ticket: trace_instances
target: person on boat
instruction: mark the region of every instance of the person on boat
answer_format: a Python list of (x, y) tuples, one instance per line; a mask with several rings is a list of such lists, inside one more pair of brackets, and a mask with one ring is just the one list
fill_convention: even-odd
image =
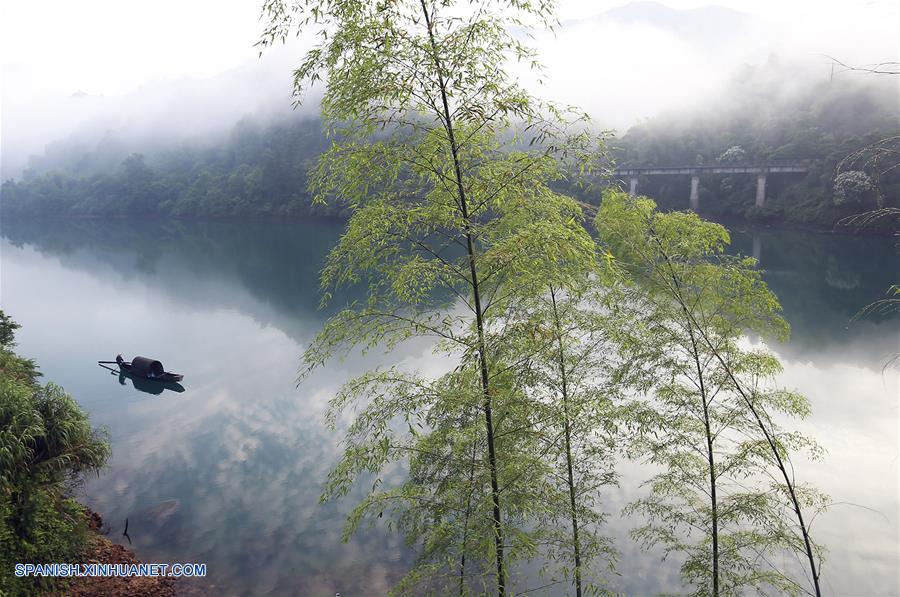
[(123, 356), (122, 358), (121, 354), (117, 354), (116, 359), (115, 359), (117, 364), (120, 368), (121, 369), (124, 361)]

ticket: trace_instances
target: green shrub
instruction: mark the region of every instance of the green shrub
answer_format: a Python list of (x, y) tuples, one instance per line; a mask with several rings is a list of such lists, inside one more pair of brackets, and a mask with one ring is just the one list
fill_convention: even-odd
[(0, 348), (0, 595), (31, 594), (53, 590), (52, 578), (16, 578), (13, 571), (16, 563), (78, 562), (81, 558), (89, 535), (83, 507), (70, 497), (85, 472), (100, 470), (108, 458), (111, 449), (104, 431), (93, 428), (86, 414), (62, 388), (53, 384), (42, 386), (37, 383), (38, 372), (33, 362), (15, 355), (10, 348), (14, 345), (12, 333), (17, 326), (0, 310), (0, 325), (9, 332)]

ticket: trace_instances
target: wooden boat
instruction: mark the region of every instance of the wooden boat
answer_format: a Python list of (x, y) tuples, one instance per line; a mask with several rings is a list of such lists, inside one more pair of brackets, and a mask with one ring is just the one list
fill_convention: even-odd
[(121, 355), (117, 355), (116, 362), (122, 372), (134, 378), (144, 379), (166, 383), (179, 382), (183, 380), (183, 375), (169, 372), (166, 372), (160, 361), (140, 356), (137, 356), (130, 362), (124, 360)]

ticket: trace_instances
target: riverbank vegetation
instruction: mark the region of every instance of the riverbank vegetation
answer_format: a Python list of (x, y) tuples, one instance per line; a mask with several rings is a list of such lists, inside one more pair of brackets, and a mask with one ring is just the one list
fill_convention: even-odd
[(101, 469), (111, 453), (109, 443), (103, 431), (92, 427), (87, 416), (77, 403), (56, 384), (38, 384), (39, 372), (34, 362), (14, 353), (14, 335), (18, 325), (0, 310), (0, 585), (4, 594), (17, 595), (35, 594), (59, 588), (58, 579), (36, 577), (17, 578), (14, 574), (15, 563), (80, 562), (89, 543), (90, 533), (84, 508), (72, 498), (72, 491), (84, 475)]
[[(648, 465), (647, 493), (625, 510), (638, 521), (632, 536), (641, 544), (680, 559), (683, 585), (697, 595), (732, 595), (750, 590), (818, 595), (822, 553), (810, 533), (809, 520), (827, 505), (827, 499), (797, 479), (792, 458), (804, 452), (817, 457), (816, 443), (784, 427), (810, 411), (805, 398), (777, 386), (778, 361), (762, 345), (749, 346), (745, 332), (776, 341), (788, 333), (776, 298), (762, 281), (753, 259), (725, 256), (729, 233), (689, 212), (661, 213), (652, 201), (608, 189), (598, 210), (559, 191), (586, 188), (608, 163), (603, 142), (590, 134), (582, 115), (533, 98), (506, 70), (510, 60), (534, 65), (537, 58), (514, 30), (553, 23), (549, 4), (517, 1), (370, 3), (267, 0), (264, 47), (299, 33), (318, 40), (294, 72), (298, 95), (323, 80), (322, 117), (335, 142), (309, 173), (314, 201), (347, 205), (351, 216), (322, 273), (323, 301), (331, 304), (340, 287), (365, 284), (367, 296), (334, 315), (302, 355), (301, 376), (356, 350), (391, 349), (412, 338), (429, 338), (448, 367), (436, 375), (398, 364), (375, 369), (347, 382), (332, 400), (327, 420), (344, 434), (344, 452), (329, 476), (322, 500), (341, 499), (360, 483), (369, 489), (346, 523), (347, 537), (364, 524), (388, 523), (418, 549), (418, 560), (395, 590), (411, 594), (509, 594), (526, 589), (527, 568), (538, 569), (542, 589), (579, 595), (615, 590), (616, 545), (604, 527), (619, 460), (629, 457)], [(401, 483), (382, 482), (399, 466), (409, 471)]]

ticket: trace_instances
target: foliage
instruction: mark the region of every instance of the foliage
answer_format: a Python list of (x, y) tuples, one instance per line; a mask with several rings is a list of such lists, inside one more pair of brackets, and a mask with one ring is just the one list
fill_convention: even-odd
[(647, 484), (651, 494), (629, 506), (629, 511), (645, 515), (648, 522), (633, 533), (645, 545), (661, 545), (666, 553), (683, 553), (682, 577), (698, 594), (739, 594), (750, 589), (796, 594), (806, 590), (802, 582), (772, 564), (783, 553), (807, 555), (817, 594), (820, 551), (811, 541), (802, 511), (822, 509), (828, 501), (813, 489), (796, 483), (788, 472), (790, 454), (805, 450), (818, 457), (817, 445), (797, 433), (782, 430), (775, 420), (808, 415), (809, 407), (803, 396), (770, 386), (781, 365), (771, 353), (743, 348), (743, 334), (750, 331), (769, 337), (786, 338), (788, 327), (779, 314), (780, 304), (762, 281), (753, 259), (724, 255), (730, 237), (722, 226), (702, 221), (695, 213), (659, 213), (651, 200), (630, 198), (619, 192), (606, 193), (596, 219), (598, 230), (620, 262), (638, 281), (625, 302), (633, 314), (624, 318), (618, 337), (625, 361), (615, 377), (624, 385), (654, 396), (647, 410), (639, 417), (641, 429), (632, 451), (661, 469)]
[(865, 172), (856, 170), (842, 172), (835, 177), (834, 186), (834, 195), (833, 200), (836, 205), (840, 205), (848, 203), (858, 203), (864, 200), (867, 194), (874, 190), (875, 186), (871, 179)]
[[(392, 520), (421, 551), (421, 560), (397, 589), (413, 592), (486, 590), (490, 585), (504, 595), (510, 565), (540, 553), (557, 518), (552, 506), (568, 503), (550, 481), (540, 438), (530, 433), (534, 402), (521, 375), (522, 352), (511, 343), (510, 306), (546, 290), (548, 283), (563, 287), (595, 264), (595, 245), (582, 225), (579, 205), (551, 188), (571, 173), (586, 172), (597, 157), (596, 141), (569, 124), (562, 109), (535, 101), (506, 74), (510, 59), (534, 64), (533, 53), (512, 29), (550, 22), (550, 5), (514, 1), (466, 3), (412, 1), (368, 4), (348, 1), (287, 3), (270, 0), (264, 10), (268, 23), (261, 43), (270, 45), (296, 30), (318, 35), (319, 42), (306, 54), (294, 77), (299, 95), (321, 78), (327, 83), (321, 110), (335, 142), (323, 155), (310, 178), (317, 202), (342, 201), (353, 211), (345, 232), (321, 275), (327, 301), (334, 287), (365, 281), (369, 298), (334, 317), (304, 355), (305, 371), (355, 347), (387, 347), (420, 335), (435, 339), (435, 352), (446, 356), (451, 371), (435, 378), (397, 369), (373, 371), (349, 383), (332, 403), (332, 419), (358, 402), (363, 408), (348, 429), (345, 454), (331, 475), (325, 498), (342, 496), (363, 473), (377, 475), (371, 492), (350, 520), (350, 532), (365, 518), (391, 508)], [(381, 475), (398, 461), (407, 464), (411, 474), (401, 486), (381, 489)]]
[[(87, 522), (81, 507), (69, 497), (71, 490), (84, 474), (101, 468), (109, 456), (109, 444), (103, 432), (92, 428), (86, 415), (72, 398), (54, 384), (39, 386), (33, 363), (14, 354), (8, 346), (12, 345), (11, 341), (0, 349), (0, 490), (0, 585), (15, 594), (27, 594), (52, 588), (51, 580), (42, 578), (14, 578), (14, 564), (18, 562), (40, 563), (74, 561), (81, 557), (87, 536)], [(11, 320), (0, 311), (0, 318), (9, 326)]]
[(4, 312), (0, 311), (0, 348), (6, 348), (14, 346), (14, 339), (15, 331), (21, 327), (7, 315)]
[[(348, 520), (347, 533), (385, 518), (419, 549), (419, 561), (395, 589), (408, 593), (507, 592), (509, 570), (519, 561), (540, 558), (552, 582), (573, 582), (577, 593), (604, 587), (589, 571), (594, 560), (614, 561), (614, 550), (601, 531), (604, 518), (597, 501), (603, 486), (614, 483), (613, 457), (620, 422), (639, 431), (638, 447), (664, 469), (652, 482), (652, 497), (634, 505), (651, 518), (635, 537), (685, 554), (684, 577), (698, 592), (735, 593), (749, 587), (797, 592), (800, 586), (789, 573), (767, 563), (773, 554), (807, 553), (817, 584), (816, 554), (800, 509), (822, 504), (816, 493), (793, 482), (785, 466), (790, 453), (811, 445), (804, 437), (780, 430), (769, 414), (804, 415), (808, 409), (802, 397), (762, 386), (779, 368), (773, 357), (740, 348), (744, 331), (786, 336), (777, 301), (763, 284), (752, 260), (724, 257), (728, 233), (692, 214), (658, 214), (653, 203), (607, 194), (595, 224), (613, 253), (601, 253), (582, 225), (581, 205), (557, 192), (601, 157), (585, 134), (566, 135), (569, 124), (559, 107), (537, 103), (506, 75), (507, 60), (533, 61), (532, 53), (510, 29), (550, 19), (546, 4), (483, 1), (460, 11), (454, 2), (415, 1), (376, 3), (268, 0), (263, 10), (267, 23), (261, 43), (266, 46), (297, 32), (319, 36), (294, 74), (298, 96), (320, 79), (327, 84), (321, 108), (333, 143), (312, 171), (310, 187), (317, 203), (342, 201), (353, 213), (321, 276), (326, 303), (340, 286), (366, 283), (369, 296), (334, 316), (304, 353), (300, 376), (352, 350), (391, 349), (413, 338), (427, 337), (448, 365), (444, 374), (430, 375), (398, 366), (376, 369), (347, 382), (331, 402), (328, 417), (334, 429), (347, 425), (342, 458), (331, 473), (322, 499), (342, 497), (360, 480), (373, 485)], [(609, 396), (626, 387), (655, 394), (654, 402), (616, 404)], [(401, 465), (410, 472), (401, 482), (386, 482)], [(619, 274), (638, 283), (619, 283)]]
[[(896, 191), (896, 184), (898, 173), (900, 169), (900, 135), (892, 135), (875, 140), (845, 156), (837, 165), (835, 180), (845, 172), (859, 171), (865, 173), (871, 182), (872, 188), (867, 190), (874, 190), (876, 202), (882, 210), (886, 195)], [(886, 208), (890, 209), (900, 209), (900, 206)]]
[(718, 156), (717, 161), (721, 163), (743, 163), (746, 159), (746, 153), (740, 145), (734, 145)]
[(510, 345), (524, 347), (529, 395), (535, 399), (530, 434), (539, 439), (543, 459), (555, 473), (547, 478), (559, 489), (554, 493), (566, 501), (552, 508), (560, 518), (551, 537), (552, 560), (572, 563), (562, 569), (563, 578), (573, 578), (576, 596), (604, 590), (604, 573), (597, 568), (603, 562), (609, 574), (615, 571), (616, 549), (603, 532), (606, 516), (602, 511), (602, 500), (606, 486), (617, 484), (616, 458), (621, 452), (618, 441), (632, 414), (628, 405), (615, 398), (619, 392), (608, 382), (617, 361), (609, 331), (610, 319), (617, 316), (612, 307), (621, 298), (615, 290), (616, 270), (603, 257), (595, 270), (580, 280), (574, 278), (564, 290), (551, 286), (530, 301), (519, 301), (512, 309), (518, 331)]

